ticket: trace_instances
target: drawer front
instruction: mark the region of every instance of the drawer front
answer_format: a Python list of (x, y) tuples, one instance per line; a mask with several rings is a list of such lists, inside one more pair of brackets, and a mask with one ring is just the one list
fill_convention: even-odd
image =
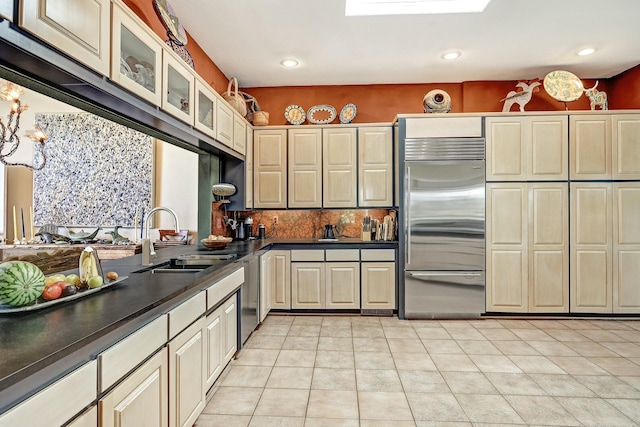
[(245, 278), (244, 275), (244, 266), (223, 279), (206, 288), (207, 302), (207, 310), (209, 310), (217, 305), (228, 295), (244, 283)]
[(395, 249), (361, 249), (361, 257), (362, 261), (395, 261)]
[(79, 368), (0, 416), (0, 426), (14, 426), (45, 427), (62, 425), (97, 398), (97, 361), (91, 361)]
[(203, 314), (205, 313), (207, 305), (205, 292), (200, 292), (170, 311), (168, 312), (169, 330), (169, 339), (171, 339), (188, 326), (195, 320)]
[(291, 250), (291, 262), (313, 262), (317, 261), (322, 262), (324, 261), (324, 250)]
[(114, 384), (146, 358), (167, 342), (167, 315), (163, 315), (156, 319), (105, 351), (98, 356), (99, 370), (99, 389), (102, 393)]
[(326, 261), (360, 261), (360, 254), (358, 249), (337, 249), (335, 250), (326, 250)]

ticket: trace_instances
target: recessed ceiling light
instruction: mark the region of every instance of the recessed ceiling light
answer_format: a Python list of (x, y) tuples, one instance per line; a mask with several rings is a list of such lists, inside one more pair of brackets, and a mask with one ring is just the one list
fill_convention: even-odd
[(441, 58), (445, 60), (453, 60), (458, 58), (461, 56), (461, 52), (457, 51), (449, 51), (451, 52), (447, 52), (441, 55)]
[(297, 60), (293, 59), (283, 59), (280, 63), (283, 67), (287, 68), (291, 68), (296, 67), (299, 63)]
[(345, 16), (381, 15), (428, 14), (461, 13), (473, 13), (482, 12), (491, 0), (346, 0)]
[(584, 49), (583, 49), (578, 52), (577, 51), (577, 55), (582, 56), (593, 54), (596, 50), (595, 48), (586, 48)]

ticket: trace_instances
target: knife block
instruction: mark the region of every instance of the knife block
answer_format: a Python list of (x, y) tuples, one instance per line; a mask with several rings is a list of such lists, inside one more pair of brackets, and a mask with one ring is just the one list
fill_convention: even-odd
[(361, 240), (364, 241), (371, 241), (371, 231), (363, 231), (361, 234)]

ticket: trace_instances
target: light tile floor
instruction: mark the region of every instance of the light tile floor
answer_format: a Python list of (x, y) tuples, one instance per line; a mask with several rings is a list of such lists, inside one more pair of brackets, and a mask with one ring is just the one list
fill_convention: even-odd
[(270, 315), (254, 333), (214, 386), (212, 397), (196, 423), (195, 427), (234, 426), (376, 427), (383, 426), (395, 427), (521, 425), (556, 426), (640, 426), (640, 321), (620, 320), (523, 320), (506, 319), (407, 321), (386, 317)]

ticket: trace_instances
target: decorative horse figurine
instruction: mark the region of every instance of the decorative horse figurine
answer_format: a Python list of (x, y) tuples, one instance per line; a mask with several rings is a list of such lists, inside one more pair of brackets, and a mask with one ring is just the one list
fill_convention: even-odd
[(509, 112), (513, 104), (518, 104), (520, 112), (525, 112), (524, 107), (531, 99), (533, 92), (540, 89), (536, 88), (542, 84), (536, 79), (530, 84), (524, 81), (520, 81), (516, 86), (522, 89), (521, 91), (510, 91), (505, 98), (500, 101), (504, 101), (504, 104), (502, 112)]

